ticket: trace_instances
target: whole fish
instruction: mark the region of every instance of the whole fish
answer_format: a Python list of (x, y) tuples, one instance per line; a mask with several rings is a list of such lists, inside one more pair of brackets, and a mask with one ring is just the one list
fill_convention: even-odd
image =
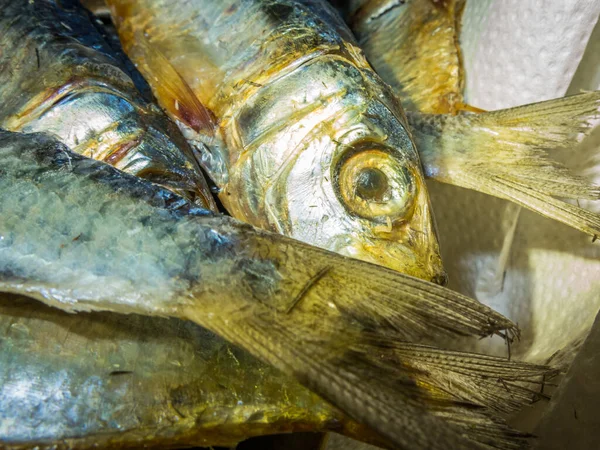
[(10, 1), (0, 0), (0, 128), (23, 132), (42, 131), (51, 133), (76, 152), (108, 163), (122, 170), (161, 184), (210, 209), (217, 208), (192, 151), (175, 125), (153, 104), (150, 91), (146, 83), (121, 50), (118, 42), (106, 35), (98, 21), (73, 0)]
[[(321, 250), (282, 236), (265, 232), (223, 216), (217, 216), (160, 187), (69, 151), (64, 145), (43, 135), (0, 134), (0, 291), (27, 295), (67, 311), (107, 311), (179, 318), (196, 322), (292, 377), (380, 435), (391, 446), (403, 448), (476, 448), (488, 444), (502, 449), (526, 446), (526, 436), (507, 427), (494, 412), (516, 409), (533, 394), (520, 383), (552, 372), (547, 369), (485, 356), (451, 352), (412, 343), (432, 336), (483, 335), (515, 331), (514, 325), (485, 306), (442, 287), (380, 267)], [(11, 398), (23, 391), (13, 389)]]
[(404, 114), (394, 95), (369, 66), (343, 21), (325, 1), (210, 1), (116, 0), (108, 2), (125, 50), (149, 82), (158, 101), (177, 123), (202, 155), (201, 163), (220, 190), (219, 198), (231, 216), (268, 230), (275, 231), (335, 252), (385, 266), (424, 279), (445, 283), (428, 195), (417, 152), (408, 132)]
[(467, 188), (505, 199), (594, 236), (600, 236), (600, 215), (561, 200), (565, 198), (599, 200), (600, 187), (574, 174), (562, 164), (547, 157), (546, 151), (558, 148), (573, 148), (582, 135), (591, 131), (600, 106), (600, 91), (592, 92), (514, 108), (489, 112), (465, 104), (463, 96), (464, 72), (459, 44), (461, 18), (466, 0), (352, 0), (346, 5), (349, 23), (369, 61), (381, 77), (391, 85), (407, 110), (407, 118), (423, 163), (425, 176), (434, 180)]

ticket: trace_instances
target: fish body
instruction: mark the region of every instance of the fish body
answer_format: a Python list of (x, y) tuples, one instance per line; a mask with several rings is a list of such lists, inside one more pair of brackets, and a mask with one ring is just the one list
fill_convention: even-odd
[[(385, 268), (337, 255), (206, 211), (170, 191), (69, 151), (64, 145), (43, 135), (22, 135), (0, 131), (0, 291), (26, 295), (66, 311), (106, 311), (178, 318), (193, 321), (280, 370), (346, 413), (351, 419), (373, 430), (384, 444), (408, 449), (413, 442), (424, 448), (476, 448), (488, 442), (504, 449), (527, 445), (527, 436), (508, 428), (493, 411), (510, 411), (529, 400), (532, 392), (519, 384), (552, 373), (546, 368), (477, 355), (449, 352), (413, 343), (459, 335), (514, 334), (515, 326), (485, 306), (432, 283), (406, 276)], [(19, 390), (10, 390), (13, 401)]]
[(338, 410), (285, 375), (195, 324), (175, 319), (105, 313), (69, 314), (25, 297), (2, 294), (0, 298), (0, 321), (3, 331), (0, 353), (0, 447), (11, 448), (60, 448), (157, 448), (195, 446), (232, 446), (251, 436), (307, 430), (333, 430), (365, 439), (368, 430), (350, 420)]
[(210, 209), (215, 209), (215, 203), (190, 148), (177, 129), (152, 101), (151, 93), (146, 83), (121, 50), (118, 43), (104, 32), (100, 23), (75, 1), (44, 0), (32, 2), (7, 0), (0, 3), (0, 128), (15, 131), (29, 132), (44, 131), (54, 135), (77, 153), (106, 162), (124, 171), (164, 185)]
[[(219, 198), (229, 213), (241, 220), (349, 256), (389, 267), (404, 273), (441, 282), (445, 281), (429, 200), (417, 152), (408, 132), (404, 113), (392, 93), (369, 66), (350, 33), (331, 6), (321, 1), (151, 1), (114, 0), (109, 3), (124, 49), (149, 81), (159, 102), (179, 124), (187, 138), (204, 154), (201, 162), (220, 190)], [(199, 112), (192, 121), (190, 111)]]

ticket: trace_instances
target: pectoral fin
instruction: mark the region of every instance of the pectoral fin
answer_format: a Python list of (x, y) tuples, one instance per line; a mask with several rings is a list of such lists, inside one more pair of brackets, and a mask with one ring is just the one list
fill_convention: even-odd
[(132, 31), (120, 29), (120, 36), (125, 51), (135, 64), (150, 86), (159, 104), (174, 121), (185, 125), (195, 132), (204, 134), (211, 137), (215, 134), (216, 125), (212, 113), (198, 99), (192, 90), (165, 56), (155, 47), (150, 44), (141, 31)]
[(591, 184), (585, 179), (572, 174), (566, 167), (548, 157), (546, 150), (573, 147), (582, 135), (591, 131), (590, 120), (597, 116), (600, 105), (600, 91), (597, 91), (514, 108), (483, 113), (452, 116), (444, 115), (427, 115), (410, 112), (408, 118), (426, 175), (434, 180), (475, 190), (512, 201), (520, 205), (594, 236), (600, 235), (600, 217), (596, 215), (557, 198), (600, 200), (600, 187)]

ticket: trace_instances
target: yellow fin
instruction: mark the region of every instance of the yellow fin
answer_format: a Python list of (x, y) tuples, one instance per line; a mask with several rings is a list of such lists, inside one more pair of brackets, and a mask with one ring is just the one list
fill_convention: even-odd
[(596, 91), (514, 108), (483, 113), (453, 116), (443, 115), (427, 115), (411, 112), (407, 114), (421, 158), (426, 176), (435, 180), (471, 189), (513, 201), (520, 205), (592, 235), (600, 235), (600, 217), (571, 204), (558, 200), (553, 197), (600, 200), (600, 187), (593, 185), (586, 179), (572, 174), (565, 166), (548, 158), (545, 150), (573, 147), (582, 134), (591, 132), (590, 120), (598, 115), (600, 104), (600, 91)]
[(420, 386), (426, 387), (425, 392), (427, 396), (444, 400), (462, 401), (487, 407), (495, 411), (506, 413), (518, 411), (523, 405), (539, 397), (539, 393), (531, 390), (531, 383), (540, 384), (558, 374), (557, 370), (541, 365), (535, 365), (486, 355), (448, 350), (422, 345), (390, 342), (386, 347), (379, 349), (379, 358), (387, 364), (393, 365), (397, 373), (407, 372), (407, 376), (418, 378)]
[(180, 122), (198, 133), (202, 133), (210, 137), (214, 135), (216, 127), (214, 117), (210, 110), (201, 103), (192, 90), (166, 57), (157, 49), (151, 45), (141, 31), (128, 32), (120, 30), (120, 35), (125, 51), (134, 62), (136, 67), (142, 74), (150, 86), (159, 104), (172, 119)]
[(459, 105), (464, 104), (462, 95), (464, 80), (461, 52), (459, 46), (460, 21), (466, 0), (409, 0), (405, 1), (391, 0), (365, 0), (356, 2), (349, 18), (349, 23), (368, 59), (380, 76), (393, 87), (406, 110), (416, 110), (428, 113), (454, 113)]

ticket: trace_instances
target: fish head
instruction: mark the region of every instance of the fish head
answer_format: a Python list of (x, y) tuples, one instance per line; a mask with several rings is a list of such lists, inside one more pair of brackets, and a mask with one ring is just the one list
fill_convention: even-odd
[[(244, 113), (240, 115), (240, 135), (244, 140), (249, 134), (244, 125), (252, 122), (257, 144), (246, 145), (246, 152), (238, 162), (242, 168), (233, 175), (236, 186), (230, 185), (220, 198), (233, 215), (256, 225), (338, 253), (390, 268), (417, 277), (444, 284), (446, 280), (426, 185), (417, 152), (406, 127), (403, 111), (380, 79), (372, 80), (358, 69), (355, 64), (343, 58), (315, 58), (273, 85), (260, 89), (261, 96), (246, 103)], [(239, 205), (242, 198), (249, 199), (245, 205)]]
[(355, 143), (339, 152), (338, 160), (332, 165), (331, 170), (337, 210), (337, 252), (366, 261), (385, 266), (400, 272), (444, 284), (446, 280), (424, 181), (418, 165), (412, 162), (393, 146), (374, 139), (367, 139)]
[(215, 211), (217, 207), (192, 150), (175, 125), (156, 107), (137, 94), (132, 83), (126, 79), (121, 87), (113, 86), (107, 87), (94, 79), (69, 82), (43, 90), (21, 106), (21, 111), (2, 120), (2, 127), (8, 130), (28, 133), (41, 132), (51, 134), (75, 152), (94, 159), (103, 161), (123, 171), (161, 185), (202, 207)]
[(312, 150), (303, 152), (287, 178), (287, 208), (293, 236), (344, 255), (381, 265), (403, 273), (443, 284), (446, 280), (427, 190), (415, 148), (405, 128), (382, 103), (374, 102), (363, 112), (351, 111), (345, 118), (337, 118), (335, 126), (329, 127), (334, 136), (314, 140), (308, 145)]

